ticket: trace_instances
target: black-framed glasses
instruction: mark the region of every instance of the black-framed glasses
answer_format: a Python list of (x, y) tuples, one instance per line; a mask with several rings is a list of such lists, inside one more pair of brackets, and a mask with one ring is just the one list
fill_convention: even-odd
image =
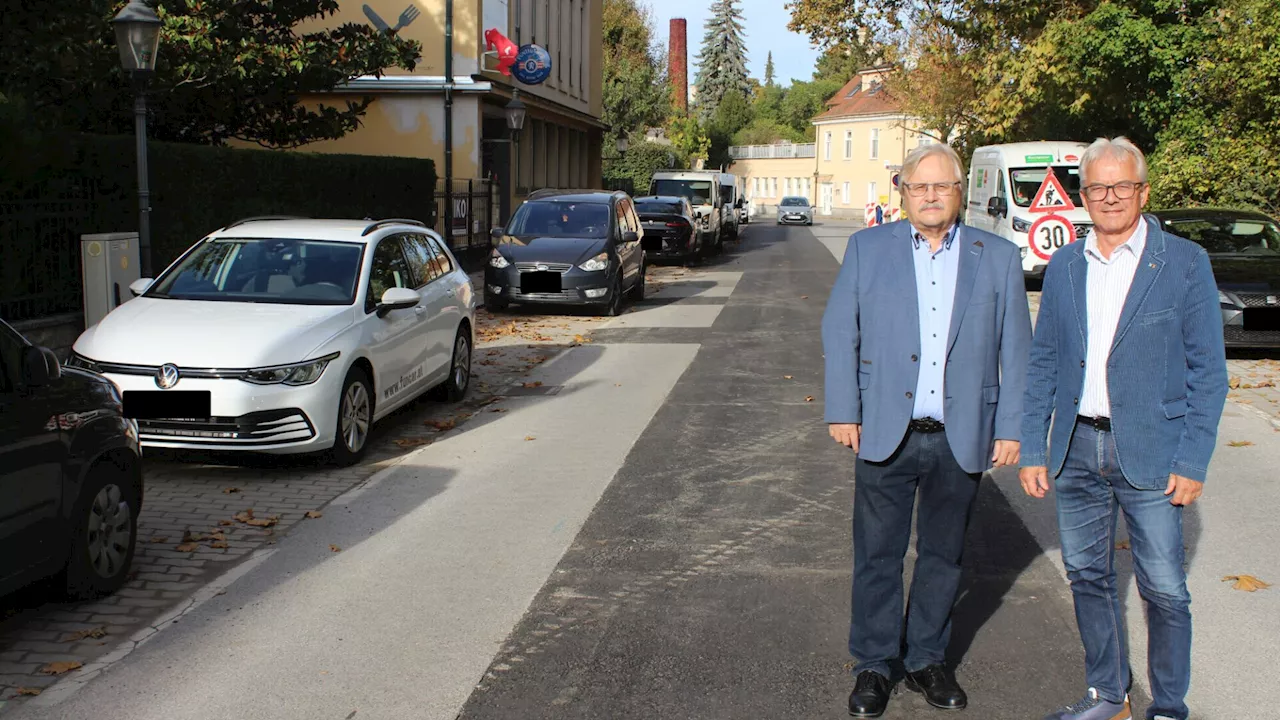
[(1112, 185), (1093, 184), (1082, 187), (1081, 192), (1088, 200), (1096, 202), (1104, 200), (1110, 192), (1114, 192), (1117, 199), (1124, 200), (1132, 198), (1140, 188), (1146, 184), (1142, 182), (1123, 181)]
[(938, 196), (949, 196), (957, 192), (961, 184), (959, 181), (944, 183), (903, 183), (902, 186), (906, 193), (912, 197), (924, 197), (928, 192), (929, 188), (933, 188)]

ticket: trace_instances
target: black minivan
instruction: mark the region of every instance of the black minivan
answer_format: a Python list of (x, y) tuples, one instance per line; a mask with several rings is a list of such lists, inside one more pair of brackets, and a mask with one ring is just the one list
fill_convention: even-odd
[(54, 576), (66, 595), (77, 600), (111, 594), (126, 582), (135, 549), (143, 494), (141, 459), (136, 423), (124, 416), (120, 393), (108, 379), (90, 371), (62, 366), (52, 350), (34, 345), (0, 319), (0, 595), (6, 595), (33, 582)]

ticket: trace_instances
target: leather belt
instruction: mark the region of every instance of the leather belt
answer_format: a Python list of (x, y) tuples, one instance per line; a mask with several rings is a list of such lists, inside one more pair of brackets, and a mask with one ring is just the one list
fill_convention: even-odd
[(937, 420), (932, 418), (926, 418), (922, 419), (912, 419), (909, 424), (910, 431), (921, 433), (935, 433), (944, 431), (945, 427), (943, 422)]
[(1105, 432), (1111, 432), (1111, 422), (1110, 418), (1104, 417), (1092, 417), (1077, 415), (1077, 423), (1087, 425), (1097, 430)]

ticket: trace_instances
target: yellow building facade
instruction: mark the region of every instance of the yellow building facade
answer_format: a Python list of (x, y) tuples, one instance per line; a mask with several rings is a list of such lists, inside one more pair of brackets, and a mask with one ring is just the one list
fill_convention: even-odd
[[(468, 180), (477, 188), (483, 180), (495, 183), (498, 206), (493, 215), (501, 223), (530, 191), (546, 187), (598, 186), (601, 182), (602, 92), (602, 4), (596, 0), (452, 0), (452, 171), (454, 191), (466, 192)], [(392, 67), (381, 77), (359, 77), (331, 94), (306, 98), (305, 103), (343, 104), (347, 97), (374, 97), (359, 128), (339, 140), (315, 142), (298, 149), (304, 151), (429, 158), (435, 161), (439, 189), (444, 190), (446, 145), (445, 56), (446, 0), (341, 0), (339, 11), (315, 27), (334, 27), (349, 23), (370, 25), (422, 43), (422, 56), (413, 71)], [(518, 46), (532, 43), (546, 48), (552, 59), (550, 77), (540, 85), (525, 85), (497, 70), (496, 53), (486, 53), (484, 32), (495, 28)], [(524, 128), (512, 144), (504, 109), (516, 90), (528, 110)]]
[(864, 221), (870, 204), (899, 209), (902, 200), (892, 182), (908, 152), (929, 141), (918, 119), (907, 115), (885, 89), (884, 80), (889, 68), (862, 70), (826, 102), (826, 110), (811, 120), (816, 130), (814, 143), (802, 145), (782, 144), (730, 148), (734, 161), (729, 171), (742, 177), (753, 212), (765, 216), (775, 214), (777, 203), (787, 195), (805, 196), (817, 208), (817, 216)]

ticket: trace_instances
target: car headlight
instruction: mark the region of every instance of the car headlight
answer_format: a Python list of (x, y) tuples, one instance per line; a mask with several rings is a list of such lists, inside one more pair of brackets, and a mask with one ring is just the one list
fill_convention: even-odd
[(1031, 223), (1023, 219), (1015, 217), (1012, 221), (1012, 228), (1015, 232), (1026, 233), (1030, 231)]
[(596, 256), (580, 264), (579, 268), (585, 271), (591, 272), (602, 271), (607, 269), (609, 265), (609, 257), (607, 252), (602, 252)]
[(292, 386), (299, 386), (313, 383), (318, 380), (329, 363), (338, 357), (340, 353), (336, 352), (318, 359), (295, 364), (252, 369), (246, 372), (242, 379), (250, 383), (263, 385), (276, 384), (282, 384)]
[(87, 370), (95, 372), (100, 372), (99, 368), (95, 362), (73, 351), (69, 355), (66, 363), (68, 366)]
[(510, 265), (509, 261), (495, 248), (491, 253), (489, 260), (489, 265), (494, 268), (499, 269), (505, 268)]

